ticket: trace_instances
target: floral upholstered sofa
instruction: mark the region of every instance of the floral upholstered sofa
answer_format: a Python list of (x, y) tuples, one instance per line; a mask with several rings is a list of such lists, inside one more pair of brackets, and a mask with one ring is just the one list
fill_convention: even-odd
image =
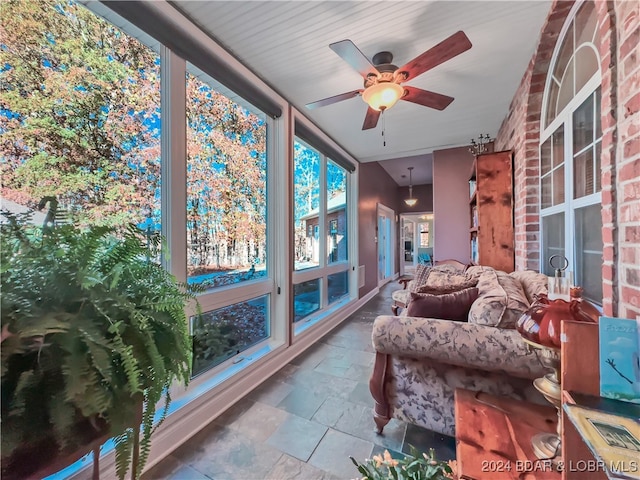
[[(534, 353), (529, 350), (515, 329), (515, 322), (539, 293), (546, 293), (547, 276), (531, 271), (517, 271), (508, 274), (488, 267), (472, 266), (463, 271), (450, 271), (429, 267), (418, 268), (413, 282), (409, 285), (407, 306), (399, 316), (383, 315), (375, 318), (371, 339), (376, 352), (375, 366), (370, 381), (370, 390), (375, 401), (374, 418), (379, 434), (392, 417), (444, 434), (455, 435), (454, 409), (454, 390), (460, 388), (533, 401), (544, 404), (543, 398), (533, 387), (531, 380), (546, 373)], [(459, 308), (466, 303), (463, 317)], [(426, 309), (414, 308), (424, 302)]]

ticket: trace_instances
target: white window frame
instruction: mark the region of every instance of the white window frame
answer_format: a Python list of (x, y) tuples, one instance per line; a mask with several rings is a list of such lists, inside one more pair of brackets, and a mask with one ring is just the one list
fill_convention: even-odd
[[(542, 146), (560, 126), (564, 124), (564, 165), (564, 202), (547, 208), (542, 207), (542, 198), (540, 194), (539, 203), (541, 221), (539, 226), (542, 234), (542, 218), (564, 212), (564, 241), (565, 255), (569, 262), (569, 270), (575, 273), (576, 261), (575, 214), (576, 210), (590, 205), (601, 204), (602, 196), (600, 191), (575, 199), (573, 198), (574, 162), (573, 141), (573, 113), (601, 86), (602, 77), (600, 68), (573, 97), (559, 114), (540, 132), (539, 156), (542, 160)], [(541, 115), (541, 123), (546, 121), (549, 104), (549, 95), (551, 83), (556, 82), (552, 75), (567, 32), (574, 21), (577, 13), (584, 2), (577, 2), (569, 14), (557, 41), (548, 72), (543, 99)], [(589, 45), (595, 52), (600, 66), (600, 57), (596, 45), (591, 42), (586, 42), (574, 47), (574, 54), (585, 44)], [(548, 259), (540, 257), (540, 272), (548, 268)], [(540, 235), (540, 253), (544, 252), (544, 235)], [(573, 65), (574, 71), (571, 81), (576, 82), (575, 63), (570, 61), (567, 63)], [(603, 141), (601, 136), (598, 141)], [(576, 31), (572, 29), (573, 35)]]
[[(308, 148), (318, 152), (320, 156), (319, 214), (318, 223), (319, 234), (318, 239), (319, 265), (301, 270), (295, 270), (293, 262), (291, 267), (292, 275), (292, 287), (299, 284), (316, 279), (320, 279), (320, 306), (318, 310), (310, 314), (293, 325), (294, 341), (298, 341), (312, 331), (322, 321), (332, 316), (341, 308), (348, 303), (358, 298), (358, 290), (355, 265), (357, 264), (357, 238), (355, 234), (357, 227), (356, 207), (352, 199), (357, 198), (355, 193), (357, 182), (357, 166), (356, 171), (352, 173), (346, 172), (346, 211), (347, 221), (345, 226), (347, 237), (347, 260), (332, 263), (328, 263), (327, 241), (328, 231), (327, 198), (327, 187), (326, 182), (328, 160), (332, 161), (339, 166), (336, 162), (316, 147), (298, 136), (293, 136), (291, 150), (293, 151), (293, 141), (297, 142)], [(328, 299), (328, 276), (343, 272), (348, 272), (348, 294), (342, 299), (329, 304)], [(301, 116), (298, 112), (294, 110), (294, 120), (310, 124), (307, 119)], [(291, 166), (291, 185), (293, 185), (295, 162), (292, 155)], [(336, 149), (343, 150), (327, 137), (327, 141), (333, 144)], [(291, 301), (293, 305), (295, 297), (292, 292)], [(292, 186), (292, 197), (296, 194)], [(345, 157), (352, 158), (345, 153)], [(357, 165), (356, 161), (352, 159), (353, 163)], [(292, 211), (292, 224), (294, 220)], [(294, 319), (292, 315), (291, 324)]]

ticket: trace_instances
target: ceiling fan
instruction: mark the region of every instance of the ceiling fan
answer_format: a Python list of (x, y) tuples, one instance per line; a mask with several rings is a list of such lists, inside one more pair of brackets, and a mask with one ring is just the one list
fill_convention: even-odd
[(371, 61), (361, 52), (351, 40), (346, 39), (329, 45), (331, 49), (364, 77), (364, 88), (319, 100), (305, 105), (311, 110), (362, 95), (364, 101), (369, 105), (363, 125), (362, 130), (374, 128), (377, 124), (381, 112), (391, 107), (400, 99), (442, 111), (455, 99), (452, 97), (402, 84), (449, 60), (471, 48), (472, 44), (464, 32), (459, 31), (399, 68), (392, 64), (393, 56), (389, 51), (380, 52), (374, 55)]

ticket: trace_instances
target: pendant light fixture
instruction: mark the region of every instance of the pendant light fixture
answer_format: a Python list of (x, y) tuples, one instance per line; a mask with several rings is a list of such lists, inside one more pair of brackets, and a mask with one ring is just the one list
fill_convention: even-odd
[(404, 201), (407, 206), (412, 207), (416, 205), (417, 201), (417, 199), (413, 198), (412, 191), (412, 171), (414, 167), (408, 167), (409, 173), (410, 182), (409, 185), (409, 198), (405, 199)]

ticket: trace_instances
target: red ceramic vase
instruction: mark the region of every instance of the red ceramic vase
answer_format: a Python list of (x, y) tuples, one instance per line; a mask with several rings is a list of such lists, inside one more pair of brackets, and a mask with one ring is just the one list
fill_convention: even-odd
[(570, 320), (597, 323), (600, 314), (594, 305), (582, 298), (582, 288), (574, 286), (571, 290), (571, 298), (570, 302), (560, 299), (549, 300), (546, 295), (541, 295), (523, 314), (519, 319), (516, 325), (517, 330), (523, 338), (531, 342), (550, 348), (560, 349), (561, 321)]

